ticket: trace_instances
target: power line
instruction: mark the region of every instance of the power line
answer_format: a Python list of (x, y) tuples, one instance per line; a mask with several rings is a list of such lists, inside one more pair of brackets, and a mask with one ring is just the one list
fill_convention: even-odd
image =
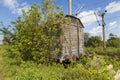
[(80, 14), (81, 9), (85, 8), (84, 7), (84, 4), (81, 3), (80, 0), (74, 0), (77, 1), (77, 6), (76, 4), (72, 4), (77, 7), (76, 8), (73, 12), (73, 15), (76, 16), (79, 12)]
[[(94, 12), (98, 11), (96, 10), (91, 13), (80, 17), (78, 18), (81, 18), (89, 16), (94, 15)], [(109, 10), (110, 11), (113, 7), (110, 7)]]
[[(80, 0), (78, 0), (78, 4), (79, 4), (78, 7), (76, 8), (74, 12), (75, 12), (74, 14), (77, 13), (78, 14), (80, 11), (77, 11), (77, 10), (81, 10), (81, 7), (83, 8), (87, 7), (84, 4), (81, 4)], [(97, 3), (89, 4), (89, 5), (86, 5), (89, 6), (88, 8), (90, 8), (91, 6), (92, 5), (93, 8), (94, 6), (99, 5), (101, 2), (102, 4), (105, 2), (105, 0), (104, 1), (98, 2)], [(72, 4), (76, 6), (75, 4)], [(79, 6), (82, 5), (82, 6)], [(95, 5), (93, 6), (93, 5)], [(77, 11), (77, 12), (76, 11)]]
[(95, 16), (99, 26), (100, 26), (100, 22), (99, 21), (96, 13), (94, 11)]
[(77, 16), (80, 12), (83, 7), (84, 9), (84, 5), (82, 5), (82, 6), (76, 9), (73, 15)]
[[(105, 0), (100, 2), (97, 2), (92, 4), (86, 5), (89, 6), (89, 7), (86, 8), (85, 4), (84, 7), (82, 9), (84, 9), (85, 8), (85, 9), (88, 9), (92, 7), (94, 7), (100, 5), (104, 3), (105, 4), (104, 2), (107, 2), (112, 0)], [(93, 15), (94, 13), (83, 16), (81, 18), (87, 16)], [(92, 5), (92, 6), (90, 6), (90, 5)], [(110, 8), (111, 9), (112, 7)], [(94, 5), (94, 6), (93, 6)]]
[[(80, 18), (86, 17), (92, 15), (94, 15), (94, 11), (93, 13), (86, 15), (79, 17)], [(93, 3), (95, 4), (97, 4), (95, 5), (101, 4), (97, 2), (98, 3)], [(105, 0), (104, 1), (100, 1), (102, 2), (100, 3), (106, 2)], [(111, 1), (112, 0), (107, 0), (107, 1)], [(113, 7), (109, 8), (112, 9), (112, 8)], [(94, 4), (89, 4), (92, 5)], [(84, 5), (84, 7), (85, 7), (85, 6)], [(78, 7), (78, 9), (79, 9), (79, 8)]]
[[(107, 21), (113, 19), (119, 18), (120, 16), (116, 16), (108, 18), (104, 19), (107, 20)], [(83, 24), (88, 24), (92, 22), (87, 22)], [(97, 22), (97, 20), (95, 21), (93, 22)], [(101, 21), (103, 20), (98, 20), (100, 21)]]
[(80, 17), (78, 18), (83, 18), (89, 16), (94, 15), (94, 12)]

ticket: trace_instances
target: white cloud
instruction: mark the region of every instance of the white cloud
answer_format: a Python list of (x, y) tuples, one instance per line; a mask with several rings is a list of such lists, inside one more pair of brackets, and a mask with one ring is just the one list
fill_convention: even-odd
[[(77, 17), (80, 18), (83, 24), (89, 24), (93, 23), (97, 21), (96, 16), (97, 16), (98, 20), (101, 20), (100, 16), (97, 15), (95, 16), (94, 12), (96, 11), (94, 10), (90, 10), (88, 11), (84, 11), (78, 14)], [(105, 10), (107, 10), (107, 13), (113, 13), (119, 11), (120, 11), (120, 1), (115, 1), (110, 3), (109, 2), (108, 6), (105, 7)], [(101, 9), (98, 8), (100, 12)]]
[(26, 2), (22, 3), (23, 4), (20, 3), (16, 0), (1, 0), (0, 3), (4, 5), (5, 7), (9, 8), (9, 9), (13, 14), (17, 14), (15, 13), (20, 14), (21, 14), (21, 10), (23, 9), (28, 10), (29, 6)]
[(120, 1), (115, 1), (110, 3), (108, 4), (110, 5), (106, 6), (105, 11), (106, 9), (108, 13), (113, 13), (119, 11), (120, 11)]
[[(80, 18), (83, 24), (89, 24), (93, 23), (97, 21), (97, 19), (98, 17), (98, 20), (100, 20), (100, 16), (97, 15), (95, 16), (94, 12), (96, 12), (94, 10), (90, 10), (88, 11), (84, 11), (77, 15), (79, 16), (76, 17)], [(96, 17), (97, 16), (97, 18)]]
[(17, 13), (22, 14), (22, 12), (20, 12), (24, 9), (26, 11), (31, 7), (25, 2), (21, 4), (21, 8), (18, 8)]
[(0, 3), (2, 3), (7, 7), (11, 8), (11, 9), (16, 7), (19, 6), (18, 2), (15, 0), (1, 0)]
[(109, 25), (109, 30), (110, 30), (117, 27), (117, 25), (118, 25), (116, 21), (112, 21), (114, 22), (110, 22)]
[(96, 36), (100, 33), (102, 33), (102, 26), (97, 26), (99, 27), (95, 27), (91, 30), (89, 32), (92, 36)]

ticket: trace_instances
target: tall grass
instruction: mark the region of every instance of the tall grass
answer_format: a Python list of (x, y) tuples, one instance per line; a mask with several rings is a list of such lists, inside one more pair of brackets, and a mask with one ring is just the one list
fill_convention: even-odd
[(104, 49), (101, 47), (97, 47), (95, 48), (91, 47), (87, 47), (86, 49), (85, 47), (85, 53), (93, 54), (94, 53), (104, 55), (120, 55), (120, 48), (116, 48), (110, 47), (106, 48), (106, 50), (102, 50)]
[[(92, 57), (81, 56), (80, 60), (75, 64), (70, 64), (68, 68), (66, 69), (64, 68), (62, 64), (57, 64), (55, 63), (51, 66), (46, 66), (42, 64), (38, 64), (30, 61), (24, 62), (23, 61), (20, 65), (14, 64), (14, 59), (11, 59), (6, 56), (7, 53), (6, 52), (4, 49), (4, 45), (3, 47), (0, 47), (0, 72), (2, 75), (2, 80), (114, 80), (114, 76), (115, 76), (117, 70), (120, 69), (120, 62), (116, 60), (115, 59), (110, 61), (110, 59), (106, 57), (97, 55), (93, 55)], [(114, 69), (111, 70), (107, 69), (107, 66), (113, 63)], [(95, 53), (94, 51), (93, 53)]]

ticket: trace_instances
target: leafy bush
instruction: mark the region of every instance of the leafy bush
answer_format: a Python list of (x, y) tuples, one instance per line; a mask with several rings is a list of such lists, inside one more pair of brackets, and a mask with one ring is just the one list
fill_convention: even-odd
[[(60, 64), (55, 64), (55, 63), (51, 66), (46, 66), (42, 64), (33, 63), (35, 62), (33, 61), (24, 61), (19, 65), (12, 64), (17, 60), (15, 60), (10, 58), (6, 56), (7, 54), (6, 50), (5, 49), (6, 46), (2, 46), (1, 48), (0, 46), (0, 72), (2, 75), (2, 80), (38, 80), (36, 79), (41, 80), (114, 80), (117, 74), (117, 72), (120, 68), (120, 63), (119, 58), (116, 58), (112, 59), (109, 57), (97, 55), (98, 54), (93, 53), (94, 55), (89, 56), (85, 55), (82, 55), (78, 62), (76, 64), (72, 64), (66, 69)], [(110, 65), (114, 65), (113, 66), (112, 68), (107, 67)], [(111, 49), (115, 50), (112, 48), (111, 48)], [(91, 50), (93, 49), (88, 49)]]
[(7, 80), (8, 77), (10, 80), (14, 79), (15, 80), (38, 80), (36, 79), (41, 80), (77, 80), (75, 79), (80, 80), (97, 80), (95, 79), (100, 80), (109, 80), (113, 79), (114, 75), (108, 71), (103, 69), (104, 70), (99, 69), (89, 68), (87, 69), (81, 64), (80, 63), (75, 65), (74, 67), (69, 67), (68, 69), (64, 69), (63, 66), (59, 65), (56, 65), (47, 67), (43, 65), (37, 65), (33, 63), (30, 62), (23, 64), (20, 64), (22, 65), (18, 67), (17, 65), (15, 68), (15, 65), (10, 66), (12, 67), (8, 66), (10, 67), (5, 70), (7, 71), (5, 75), (4, 73), (4, 80)]
[(86, 46), (89, 47), (100, 47), (102, 43), (101, 38), (102, 37), (97, 36), (93, 36), (89, 38), (88, 38)]
[(111, 39), (107, 41), (107, 46), (110, 47), (120, 48), (120, 38), (113, 38), (115, 39)]
[(120, 48), (109, 47), (105, 49), (107, 50), (103, 50), (103, 48), (101, 47), (92, 48), (94, 47), (88, 47), (86, 48), (85, 49), (85, 54), (94, 54), (95, 53), (101, 55), (115, 55), (113, 56), (117, 55), (115, 56), (120, 55)]
[(65, 18), (61, 9), (59, 8), (55, 9), (54, 7), (54, 3), (52, 1), (48, 0), (44, 0), (42, 5), (33, 4), (29, 10), (27, 12), (23, 10), (23, 14), (20, 18), (19, 16), (17, 21), (16, 19), (16, 22), (12, 22), (14, 30), (13, 28), (13, 30), (14, 36), (9, 45), (11, 46), (8, 49), (9, 57), (16, 59), (16, 63), (18, 64), (24, 61), (31, 61), (31, 60), (36, 62), (37, 63), (44, 63), (48, 65), (52, 63), (55, 55), (61, 52), (61, 45), (60, 38), (63, 33), (62, 32), (62, 28), (65, 24), (67, 22)]
[[(119, 63), (118, 59), (114, 59), (114, 60), (103, 56), (95, 55), (94, 53), (94, 55), (90, 57), (82, 56), (79, 61), (75, 64), (74, 65), (72, 64), (66, 69), (60, 64), (55, 64), (51, 66), (46, 66), (42, 64), (38, 64), (33, 62), (34, 61), (23, 61), (19, 66), (11, 63), (14, 62), (14, 60), (8, 57), (4, 56), (1, 56), (1, 54), (4, 55), (5, 53), (4, 49), (2, 50), (0, 49), (3, 52), (1, 53), (0, 51), (0, 57), (2, 57), (2, 59), (0, 59), (0, 64), (2, 64), (0, 71), (3, 76), (2, 80), (38, 80), (36, 79), (41, 80), (113, 80), (117, 70), (120, 68), (120, 61)], [(109, 64), (113, 64), (113, 69), (107, 69), (107, 67)], [(114, 71), (115, 68), (115, 73)], [(12, 60), (12, 62), (10, 61)]]

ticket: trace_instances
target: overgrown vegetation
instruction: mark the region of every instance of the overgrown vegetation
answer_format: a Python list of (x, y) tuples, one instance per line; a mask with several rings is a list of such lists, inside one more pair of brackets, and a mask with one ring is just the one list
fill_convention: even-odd
[(85, 47), (85, 52), (86, 54), (90, 54), (97, 53), (99, 55), (116, 55), (116, 56), (120, 55), (120, 48), (109, 47), (105, 50), (104, 51), (102, 47), (97, 47), (95, 48), (91, 47), (87, 47), (86, 49)]
[(109, 47), (113, 47), (120, 48), (120, 38), (115, 35), (111, 33), (109, 35), (109, 39), (107, 41), (107, 46)]
[(17, 18), (19, 19), (14, 22), (13, 21), (10, 27), (10, 29), (13, 29), (12, 32), (9, 29), (9, 28), (4, 28), (0, 30), (4, 33), (4, 43), (0, 48), (0, 80), (119, 80), (120, 78), (120, 71), (119, 73), (120, 65), (120, 57), (119, 59), (120, 51), (120, 46), (117, 45), (119, 41), (119, 37), (112, 37), (114, 36), (113, 34), (107, 42), (109, 47), (104, 51), (101, 47), (102, 43), (101, 38), (98, 36), (93, 37), (89, 37), (89, 34), (86, 34), (85, 41), (85, 46), (87, 46), (85, 49), (85, 54), (81, 55), (80, 59), (74, 64), (70, 64), (69, 63), (68, 68), (65, 69), (62, 64), (56, 63), (53, 61), (56, 55), (56, 54), (61, 53), (61, 42), (60, 38), (62, 34), (63, 35), (62, 31), (62, 27), (66, 24), (68, 20), (64, 18), (64, 15), (60, 7), (54, 8), (54, 2), (51, 2), (51, 0), (43, 0), (43, 4), (41, 5), (33, 4), (30, 9), (26, 12), (23, 9), (23, 16)]
[(61, 45), (60, 38), (63, 33), (62, 34), (62, 29), (67, 21), (66, 20), (62, 11), (60, 7), (54, 8), (54, 2), (50, 0), (45, 0), (42, 5), (33, 4), (29, 10), (27, 12), (23, 10), (22, 13), (24, 14), (20, 17), (18, 17), (18, 19), (14, 22), (12, 22), (12, 26), (9, 28), (13, 28), (12, 33), (13, 31), (12, 35), (10, 32), (7, 28), (3, 28), (1, 31), (5, 34), (4, 42), (8, 44), (10, 47), (6, 50), (8, 50), (9, 57), (16, 59), (16, 63), (18, 64), (22, 62), (23, 61), (33, 61), (37, 63), (44, 63), (48, 65), (51, 64), (56, 54), (61, 53)]
[[(90, 34), (88, 33), (84, 33), (84, 41), (85, 47), (101, 47), (102, 45), (102, 40), (100, 36), (90, 36)], [(107, 47), (111, 47), (120, 48), (120, 38), (115, 35), (111, 33), (109, 35), (109, 39), (106, 41)]]
[(50, 66), (46, 66), (42, 64), (37, 64), (32, 61), (25, 61), (18, 65), (13, 64), (14, 62), (14, 60), (8, 57), (6, 57), (6, 50), (4, 48), (7, 46), (2, 46), (0, 49), (0, 57), (3, 57), (0, 60), (1, 68), (0, 66), (0, 71), (2, 78), (2, 80), (77, 80), (75, 79), (80, 80), (114, 80), (115, 78), (115, 76), (120, 68), (120, 66), (119, 68), (120, 63), (117, 58), (112, 59), (109, 57), (94, 54), (94, 55), (89, 56), (89, 57), (85, 55), (81, 56), (80, 60), (75, 64), (70, 64), (68, 68), (66, 69), (62, 66), (64, 65), (54, 63), (54, 64)]

